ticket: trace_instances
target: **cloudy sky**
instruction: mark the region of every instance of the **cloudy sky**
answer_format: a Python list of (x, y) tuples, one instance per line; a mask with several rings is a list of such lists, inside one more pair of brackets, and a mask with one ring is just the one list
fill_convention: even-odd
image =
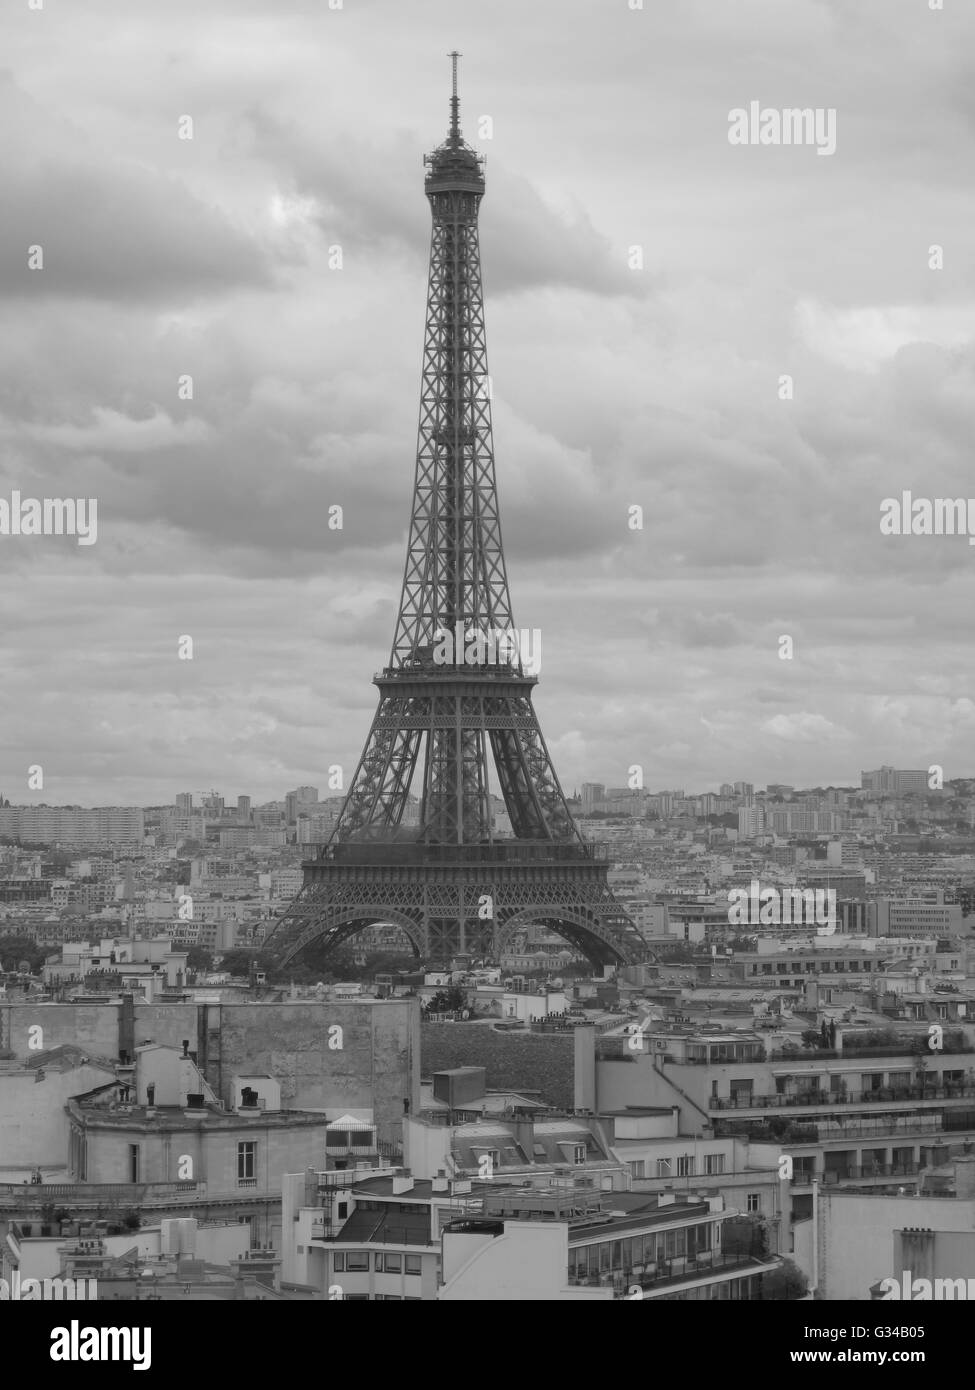
[[(98, 498), (98, 541), (0, 535), (0, 791), (14, 802), (149, 803), (211, 788), (266, 799), (356, 764), (376, 705), (371, 676), (389, 658), (412, 490), (429, 227), (420, 158), (446, 134), (450, 48), (461, 49), (462, 129), (488, 158), (481, 231), (500, 499), (516, 624), (543, 634), (537, 708), (563, 784), (622, 783), (637, 762), (648, 786), (705, 789), (725, 780), (849, 783), (880, 762), (975, 775), (975, 550), (961, 537), (881, 536), (880, 504), (887, 496), (974, 497), (975, 8), (954, 0), (760, 0), (531, 0), (229, 0), (49, 0), (6, 7), (0, 75), (0, 496)], [(729, 144), (729, 111), (750, 104), (836, 109), (836, 150)], [(27, 791), (29, 765), (44, 767), (44, 790)], [(344, 507), (344, 530), (327, 529), (330, 505)], [(28, 269), (29, 247), (43, 247), (43, 270)], [(193, 661), (177, 657), (182, 635), (193, 636)], [(794, 659), (779, 659), (781, 635), (794, 639)]]

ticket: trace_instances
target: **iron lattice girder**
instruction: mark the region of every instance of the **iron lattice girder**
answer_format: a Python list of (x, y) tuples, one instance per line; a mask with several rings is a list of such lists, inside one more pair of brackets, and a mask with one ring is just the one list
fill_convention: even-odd
[(605, 882), (605, 862), (589, 860), (563, 862), (439, 863), (428, 852), (415, 862), (382, 862), (382, 853), (363, 863), (317, 860), (305, 864), (306, 884), (265, 942), (264, 952), (270, 963), (282, 968), (311, 942), (322, 937), (328, 946), (368, 924), (390, 921), (403, 929), (421, 958), (437, 954), (440, 943), (451, 953), (470, 951), (498, 956), (516, 934), (535, 924), (549, 925), (595, 963), (631, 963), (643, 957), (641, 937), (619, 908)]
[[(503, 669), (483, 672), (434, 668), (423, 671), (390, 671), (376, 679), (381, 699), (367, 743), (337, 823), (335, 837), (341, 839), (361, 833), (366, 827), (397, 829), (402, 823), (422, 740), (426, 739), (421, 822), (432, 837), (460, 843), (493, 839), (487, 796), (486, 753), (490, 743), (502, 797), (515, 835), (520, 838), (580, 838), (550, 760), (531, 700), (535, 679)], [(471, 803), (457, 809), (456, 782), (458, 768)]]
[(467, 187), (443, 188), (429, 194), (433, 216), (413, 507), (398, 622), (389, 665), (405, 664), (434, 642), (437, 631), (461, 621), (479, 628), (511, 629), (513, 621), (501, 536), (496, 484), (477, 217), (480, 194)]

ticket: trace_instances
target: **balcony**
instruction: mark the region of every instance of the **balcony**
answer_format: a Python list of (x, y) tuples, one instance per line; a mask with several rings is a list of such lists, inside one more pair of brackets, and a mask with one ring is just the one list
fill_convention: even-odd
[(137, 1207), (161, 1203), (169, 1205), (174, 1198), (204, 1196), (207, 1191), (206, 1184), (193, 1181), (171, 1181), (139, 1183), (44, 1183), (40, 1184), (12, 1183), (0, 1183), (0, 1208), (18, 1207), (55, 1201), (63, 1205), (108, 1205), (119, 1203)]
[(569, 1286), (595, 1286), (613, 1284), (615, 1297), (625, 1299), (635, 1285), (646, 1291), (656, 1291), (667, 1286), (687, 1283), (710, 1277), (717, 1273), (734, 1272), (748, 1273), (769, 1272), (780, 1264), (776, 1256), (763, 1258), (736, 1253), (727, 1255), (720, 1251), (705, 1250), (690, 1256), (672, 1257), (647, 1266), (638, 1266), (626, 1271), (615, 1270), (603, 1274), (577, 1277), (569, 1276)]
[(839, 1105), (886, 1104), (953, 1099), (975, 1098), (975, 1085), (958, 1082), (941, 1085), (888, 1086), (862, 1091), (831, 1092), (822, 1090), (810, 1090), (793, 1094), (753, 1095), (724, 1098), (711, 1098), (708, 1103), (711, 1110), (715, 1111), (795, 1108), (800, 1107), (820, 1109)]
[(520, 864), (528, 861), (540, 863), (569, 862), (604, 865), (610, 862), (606, 853), (591, 841), (561, 841), (510, 839), (474, 844), (425, 844), (402, 836), (397, 840), (356, 841), (352, 840), (329, 843), (321, 851), (318, 859), (306, 861), (304, 867), (312, 867), (323, 860), (344, 864), (365, 866), (426, 864), (459, 865), (489, 865)]
[(915, 1163), (895, 1165), (876, 1163), (858, 1166), (850, 1165), (841, 1169), (828, 1169), (820, 1173), (795, 1171), (789, 1185), (795, 1187), (810, 1186), (815, 1177), (822, 1186), (831, 1186), (845, 1181), (878, 1179), (914, 1178), (922, 1170), (922, 1165)]

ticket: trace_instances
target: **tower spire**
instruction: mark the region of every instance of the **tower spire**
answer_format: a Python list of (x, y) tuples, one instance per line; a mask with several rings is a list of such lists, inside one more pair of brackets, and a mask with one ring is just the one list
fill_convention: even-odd
[(452, 63), (452, 94), (450, 104), (451, 116), (449, 137), (454, 142), (460, 141), (461, 135), (459, 124), (459, 102), (457, 81), (458, 61), (461, 54), (455, 50), (448, 54)]

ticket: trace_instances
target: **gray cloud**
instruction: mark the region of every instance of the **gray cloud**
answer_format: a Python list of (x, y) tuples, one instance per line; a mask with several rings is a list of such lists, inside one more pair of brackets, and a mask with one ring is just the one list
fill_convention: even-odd
[[(27, 764), (45, 763), (47, 800), (154, 801), (202, 782), (266, 797), (356, 761), (376, 702), (369, 678), (389, 653), (409, 518), (429, 230), (420, 159), (445, 133), (448, 47), (462, 48), (462, 125), (488, 157), (481, 232), (502, 520), (517, 622), (543, 630), (539, 711), (564, 782), (619, 780), (639, 761), (649, 785), (702, 786), (732, 779), (849, 783), (881, 760), (970, 772), (975, 714), (969, 640), (973, 550), (961, 538), (882, 537), (879, 502), (888, 495), (969, 496), (975, 418), (973, 192), (957, 171), (972, 164), (972, 98), (963, 79), (975, 18), (958, 5), (940, 14), (896, 0), (840, 4), (702, 0), (635, 11), (574, 1), (458, 7), (454, 0), (347, 0), (342, 12), (303, 0), (115, 5), (96, 0), (58, 15), (12, 17), (0, 103), (4, 120), (0, 351), (0, 492), (99, 497), (99, 544), (85, 550), (56, 538), (0, 538), (0, 694), (3, 794), (24, 797)], [(836, 105), (837, 154), (728, 146), (727, 111), (754, 97), (769, 105)], [(44, 244), (45, 271), (26, 272), (26, 247)], [(174, 138), (179, 113), (194, 114), (194, 142)], [(176, 661), (179, 634), (195, 635), (194, 662)], [(928, 270), (930, 244), (945, 246), (945, 270)], [(794, 636), (794, 661), (778, 659), (779, 634)], [(341, 532), (326, 526), (331, 504), (345, 508)], [(627, 269), (630, 246), (643, 247), (644, 270)], [(493, 118), (493, 139), (477, 141), (480, 116)], [(793, 377), (794, 400), (779, 399), (781, 375)]]

